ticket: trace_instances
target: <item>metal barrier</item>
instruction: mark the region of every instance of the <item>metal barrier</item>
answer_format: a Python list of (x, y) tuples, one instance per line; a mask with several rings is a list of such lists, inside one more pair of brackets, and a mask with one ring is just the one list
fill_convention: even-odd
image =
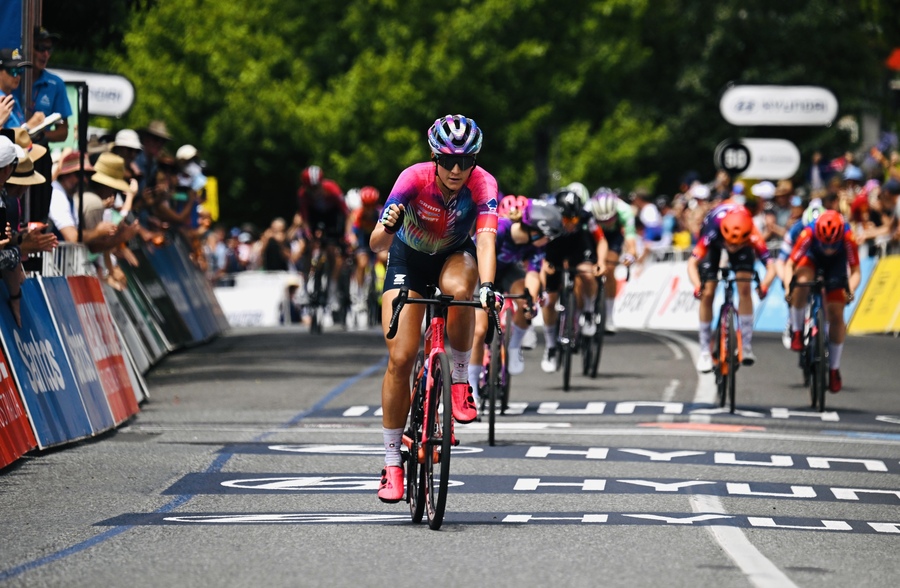
[(42, 275), (51, 277), (62, 276), (84, 275), (97, 276), (96, 268), (90, 258), (90, 252), (84, 244), (76, 243), (60, 242), (55, 250), (43, 254)]

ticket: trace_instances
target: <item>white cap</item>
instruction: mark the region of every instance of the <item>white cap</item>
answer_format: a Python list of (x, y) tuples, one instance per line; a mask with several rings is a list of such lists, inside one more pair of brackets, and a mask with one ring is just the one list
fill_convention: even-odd
[(138, 150), (142, 150), (142, 146), (137, 132), (131, 129), (122, 129), (115, 134), (114, 145), (116, 147), (124, 147)]
[(13, 142), (7, 136), (0, 136), (0, 167), (5, 167), (11, 164), (17, 157), (17, 151)]
[(704, 184), (700, 183), (696, 183), (692, 185), (690, 190), (692, 197), (696, 199), (703, 200), (707, 199), (710, 195), (710, 191), (708, 186)]
[(762, 199), (767, 200), (773, 198), (775, 193), (775, 185), (768, 181), (763, 181), (754, 185), (751, 189), (752, 194)]
[(176, 153), (176, 159), (184, 161), (188, 161), (192, 159), (197, 156), (198, 152), (196, 148), (191, 145), (187, 144), (180, 147), (179, 148)]

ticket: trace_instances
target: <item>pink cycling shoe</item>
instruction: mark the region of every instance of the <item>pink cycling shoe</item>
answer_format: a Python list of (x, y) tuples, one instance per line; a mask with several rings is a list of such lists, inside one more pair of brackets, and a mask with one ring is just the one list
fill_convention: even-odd
[(377, 495), (382, 502), (389, 503), (396, 503), (403, 499), (404, 491), (404, 471), (402, 467), (398, 466), (385, 466), (381, 473), (381, 480)]
[(470, 423), (476, 419), (478, 414), (471, 388), (468, 383), (452, 383), (451, 391), (453, 416), (455, 420), (462, 424)]

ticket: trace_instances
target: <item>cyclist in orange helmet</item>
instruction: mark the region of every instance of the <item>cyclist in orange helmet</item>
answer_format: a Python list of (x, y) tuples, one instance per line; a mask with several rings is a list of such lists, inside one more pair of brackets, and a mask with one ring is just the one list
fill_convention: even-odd
[[(766, 265), (766, 274), (758, 289), (759, 297), (764, 298), (776, 274), (774, 260), (770, 255), (761, 234), (753, 222), (751, 214), (744, 206), (731, 202), (723, 202), (709, 212), (702, 223), (698, 241), (688, 261), (688, 275), (695, 289), (694, 296), (700, 300), (699, 311), (699, 335), (700, 353), (697, 364), (698, 371), (705, 373), (712, 371), (712, 357), (710, 349), (711, 324), (713, 316), (713, 302), (717, 281), (717, 274), (723, 249), (728, 253), (728, 262), (738, 279), (749, 280), (754, 275), (754, 265), (757, 258)], [(753, 365), (756, 359), (752, 349), (753, 319), (753, 304), (750, 281), (738, 281), (737, 288), (739, 297), (738, 312), (743, 345), (743, 365)]]
[(821, 213), (813, 225), (805, 227), (798, 238), (784, 268), (784, 278), (786, 286), (786, 299), (790, 305), (790, 318), (792, 331), (791, 350), (802, 351), (802, 330), (809, 288), (797, 286), (791, 290), (790, 285), (793, 281), (812, 282), (818, 272), (825, 280), (825, 308), (828, 325), (829, 349), (829, 390), (834, 394), (842, 389), (840, 363), (846, 331), (843, 308), (852, 300), (861, 280), (860, 263), (857, 243), (849, 225), (838, 211), (827, 210)]

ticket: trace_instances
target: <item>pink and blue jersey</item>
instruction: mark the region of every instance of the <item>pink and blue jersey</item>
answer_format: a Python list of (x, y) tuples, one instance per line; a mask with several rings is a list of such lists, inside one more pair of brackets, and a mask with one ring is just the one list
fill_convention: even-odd
[(480, 167), (474, 167), (467, 183), (449, 202), (445, 202), (437, 183), (434, 162), (422, 162), (409, 167), (400, 174), (384, 206), (386, 212), (391, 204), (404, 205), (405, 211), (402, 226), (394, 236), (413, 249), (430, 255), (455, 248), (467, 241), (474, 224), (476, 235), (483, 232), (496, 233), (498, 221), (497, 209), (498, 191), (496, 179)]

